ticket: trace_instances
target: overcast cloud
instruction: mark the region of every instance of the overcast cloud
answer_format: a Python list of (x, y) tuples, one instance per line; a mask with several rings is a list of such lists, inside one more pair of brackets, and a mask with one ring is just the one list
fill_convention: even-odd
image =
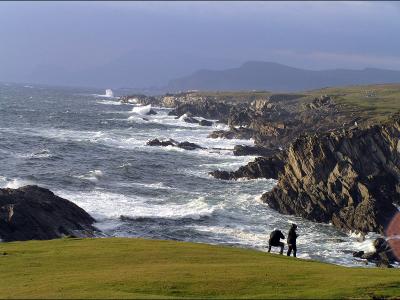
[(83, 85), (102, 85), (109, 81), (114, 85), (144, 86), (165, 84), (168, 80), (204, 68), (219, 69), (237, 66), (248, 60), (258, 60), (271, 61), (309, 69), (374, 67), (400, 70), (400, 4), (394, 2), (90, 2), (0, 2), (0, 81), (41, 82), (75, 84), (80, 80)]

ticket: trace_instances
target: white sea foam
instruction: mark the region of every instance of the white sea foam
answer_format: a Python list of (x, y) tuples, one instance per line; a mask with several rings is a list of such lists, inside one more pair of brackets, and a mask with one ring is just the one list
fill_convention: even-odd
[(207, 203), (203, 197), (193, 199), (183, 203), (152, 203), (149, 198), (146, 198), (113, 193), (102, 190), (95, 190), (91, 192), (87, 192), (79, 193), (61, 190), (56, 192), (58, 195), (72, 201), (93, 215), (99, 221), (112, 218), (117, 219), (122, 216), (134, 219), (141, 218), (157, 218), (178, 219), (185, 218), (198, 219), (204, 216), (209, 216), (218, 209), (222, 209), (224, 205), (211, 205)]
[(35, 159), (39, 159), (48, 158), (52, 157), (51, 151), (47, 149), (44, 149), (30, 153), (26, 154), (18, 155), (16, 155), (22, 158)]
[(94, 171), (90, 171), (86, 174), (77, 176), (77, 178), (78, 178), (91, 181), (94, 182), (98, 182), (100, 178), (102, 178), (104, 174), (101, 170), (92, 170)]
[(133, 182), (128, 184), (131, 185), (141, 186), (152, 189), (169, 190), (175, 189), (175, 188), (168, 186), (166, 186), (163, 182), (151, 183), (141, 183)]
[(133, 107), (132, 112), (140, 115), (147, 115), (152, 109), (152, 107), (150, 103), (149, 105), (143, 106), (137, 106)]
[(110, 97), (114, 97), (114, 94), (112, 90), (110, 89), (106, 89), (105, 94), (106, 96), (112, 98)]
[(23, 186), (35, 184), (32, 181), (18, 178), (9, 179), (5, 177), (0, 177), (0, 183), (2, 188), (8, 188), (15, 189), (19, 188)]
[(97, 101), (98, 104), (111, 105), (121, 105), (123, 104), (119, 101), (107, 100), (100, 100), (102, 101)]

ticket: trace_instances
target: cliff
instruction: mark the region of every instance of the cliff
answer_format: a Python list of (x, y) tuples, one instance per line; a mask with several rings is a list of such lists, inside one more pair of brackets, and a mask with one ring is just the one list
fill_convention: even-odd
[(277, 186), (270, 192), (263, 195), (262, 199), (271, 207), (285, 214), (293, 214), (313, 221), (329, 223), (345, 231), (355, 231), (365, 233), (372, 231), (384, 234), (387, 226), (398, 210), (393, 203), (400, 204), (400, 117), (396, 116), (386, 123), (372, 126), (364, 129), (355, 128), (351, 130), (339, 132), (333, 132), (317, 135), (307, 135), (299, 137), (287, 150), (283, 169), (280, 173)]

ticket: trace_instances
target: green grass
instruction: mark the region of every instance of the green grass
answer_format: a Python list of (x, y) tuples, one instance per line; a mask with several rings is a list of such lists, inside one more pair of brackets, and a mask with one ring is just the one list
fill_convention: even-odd
[(346, 268), (328, 264), (291, 258), (284, 256), (243, 249), (181, 242), (115, 238), (105, 239), (64, 239), (48, 241), (39, 241), (4, 243), (0, 244), (0, 253), (8, 253), (0, 256), (0, 298), (187, 298), (339, 298), (400, 297), (400, 270), (382, 269)]
[(344, 105), (346, 109), (356, 112), (368, 115), (373, 120), (380, 121), (385, 119), (394, 112), (400, 111), (400, 84), (381, 84), (377, 85), (365, 85), (334, 88), (328, 88), (309, 92), (308, 94), (314, 96), (326, 94), (333, 96), (336, 102)]
[[(354, 113), (372, 121), (382, 121), (395, 112), (400, 112), (400, 84), (377, 84), (373, 85), (362, 85), (342, 87), (332, 87), (297, 93), (285, 93), (283, 94), (298, 96), (298, 99), (286, 100), (285, 103), (306, 103), (316, 97), (323, 95), (329, 95), (333, 97), (337, 103), (343, 105), (344, 111), (348, 113)], [(218, 92), (196, 92), (195, 95), (216, 97), (220, 100), (232, 103), (245, 102), (249, 102), (256, 99), (264, 99), (278, 94), (266, 91), (222, 91)]]

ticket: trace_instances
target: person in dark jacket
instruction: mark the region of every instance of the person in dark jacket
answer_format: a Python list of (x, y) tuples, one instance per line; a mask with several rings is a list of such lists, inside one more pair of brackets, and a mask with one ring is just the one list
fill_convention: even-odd
[(272, 246), (276, 247), (280, 247), (280, 253), (282, 256), (284, 248), (284, 243), (279, 241), (281, 240), (279, 239), (285, 239), (284, 235), (283, 234), (280, 230), (276, 229), (274, 229), (270, 235), (269, 241), (269, 245), (268, 252), (270, 252)]
[(296, 239), (297, 241), (298, 234), (296, 233), (297, 225), (293, 223), (288, 233), (288, 236), (287, 241), (288, 247), (287, 256), (290, 256), (293, 249), (293, 256), (296, 257), (297, 248), (296, 243)]

